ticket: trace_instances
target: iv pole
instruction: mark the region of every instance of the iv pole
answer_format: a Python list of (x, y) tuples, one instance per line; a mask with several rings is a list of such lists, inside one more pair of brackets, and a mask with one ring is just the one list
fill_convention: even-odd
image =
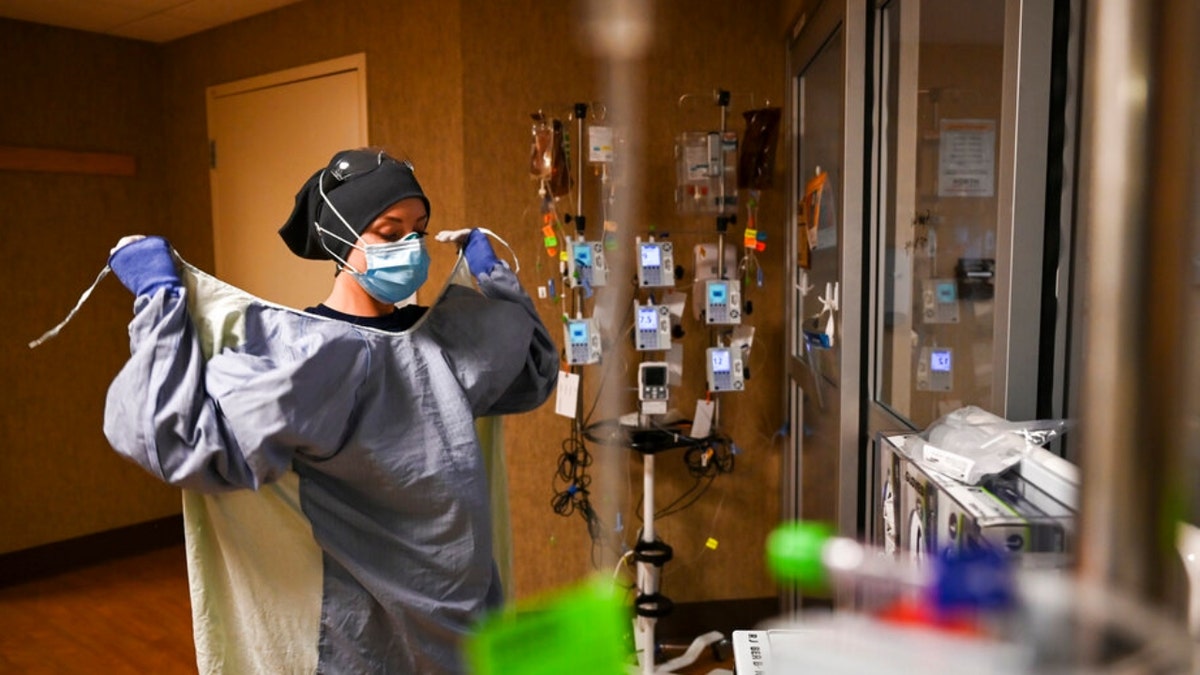
[[(726, 185), (725, 174), (724, 141), (727, 128), (727, 119), (730, 100), (730, 92), (723, 90), (718, 90), (716, 94), (717, 104), (720, 109), (720, 133), (718, 141), (721, 145), (719, 168), (718, 172), (720, 176), (718, 194), (718, 202), (719, 212), (715, 222), (718, 235), (717, 264), (717, 279), (726, 279), (725, 259), (726, 231), (728, 226), (737, 216), (726, 216), (726, 196), (725, 191)], [(713, 397), (712, 429), (718, 429), (720, 414), (720, 395)], [(719, 341), (713, 336), (714, 346), (719, 346)]]
[[(659, 669), (655, 668), (655, 627), (657, 619), (670, 613), (674, 604), (658, 592), (662, 566), (671, 558), (671, 547), (657, 541), (654, 525), (655, 511), (654, 489), (655, 457), (651, 451), (643, 454), (643, 522), (642, 535), (634, 552), (637, 563), (637, 585), (639, 593), (636, 601), (635, 642), (642, 674), (671, 673), (677, 668), (693, 663), (704, 647), (723, 638), (720, 632), (712, 631), (696, 638), (685, 654), (664, 664)], [(720, 183), (718, 194), (719, 214), (717, 218), (718, 244), (718, 278), (725, 279), (725, 233), (728, 226), (737, 217), (726, 215), (724, 152), (720, 152)], [(730, 95), (729, 91), (719, 90), (715, 95), (721, 111), (719, 143), (723, 144), (727, 128), (727, 118)], [(719, 399), (714, 396), (712, 424), (715, 429), (719, 420)]]
[(671, 555), (647, 556), (647, 552), (653, 550), (670, 552), (670, 548), (657, 542), (654, 526), (655, 501), (654, 496), (655, 468), (655, 456), (651, 451), (643, 454), (643, 522), (642, 535), (637, 544), (634, 553), (637, 569), (637, 581), (638, 595), (635, 601), (635, 647), (643, 675), (649, 675), (655, 672), (655, 626), (658, 617), (668, 614), (672, 607), (670, 601), (658, 593), (661, 568)]
[[(582, 177), (583, 135), (583, 126), (587, 108), (587, 103), (575, 103), (574, 110), (578, 130), (576, 140), (578, 144), (577, 159), (577, 172), (575, 176), (576, 202), (576, 210), (573, 216), (578, 239), (583, 239), (586, 220), (583, 214), (583, 193), (584, 187)], [(581, 284), (573, 277), (581, 272), (577, 272), (573, 238), (568, 237), (565, 248), (566, 258), (566, 270), (571, 288), (572, 305), (577, 318), (582, 318), (583, 302)], [(576, 407), (574, 422), (576, 437), (583, 438), (583, 365), (572, 365), (571, 372), (579, 377), (579, 392), (576, 398)]]

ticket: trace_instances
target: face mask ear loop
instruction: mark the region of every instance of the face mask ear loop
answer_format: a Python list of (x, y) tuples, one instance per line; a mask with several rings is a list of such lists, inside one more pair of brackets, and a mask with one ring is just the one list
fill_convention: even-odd
[(481, 232), (493, 238), (501, 243), (508, 250), (514, 261), (514, 273), (519, 273), (520, 269), (519, 260), (515, 252), (507, 242), (488, 228), (476, 228)]
[[(326, 251), (338, 264), (338, 269), (348, 269), (353, 272), (359, 274), (363, 274), (361, 273), (324, 244), (323, 238), (319, 237), (318, 240), (321, 245)], [(334, 233), (321, 227), (318, 221), (314, 221), (313, 225), (315, 230), (321, 235), (327, 235), (345, 243), (352, 248), (363, 249), (355, 244), (348, 241)]]
[[(359, 236), (353, 229), (328, 198), (323, 188), (323, 180), (325, 173), (324, 169), (318, 183), (319, 193), (325, 203), (340, 221), (354, 236), (356, 241)], [(348, 269), (358, 274), (364, 274), (356, 269), (326, 246), (322, 237), (318, 236), (318, 240), (321, 245), (343, 268)], [(354, 248), (363, 249), (354, 243), (332, 232), (321, 227), (318, 221), (314, 221), (314, 226), (320, 236), (326, 234)]]
[(46, 332), (41, 336), (28, 344), (30, 349), (36, 348), (45, 342), (57, 336), (62, 329), (70, 322), (88, 299), (101, 280), (112, 270), (106, 265), (101, 271), (92, 284), (83, 293), (72, 310), (68, 314), (59, 324)]
[(318, 182), (319, 192), (327, 206), (333, 211), (339, 220), (356, 239), (359, 236), (349, 224), (347, 220), (340, 213), (328, 198), (323, 188), (323, 177), (325, 172), (323, 170), (321, 178)]

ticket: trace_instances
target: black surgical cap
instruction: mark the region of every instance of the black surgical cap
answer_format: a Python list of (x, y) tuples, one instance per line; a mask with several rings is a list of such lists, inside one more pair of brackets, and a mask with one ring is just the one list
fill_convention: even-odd
[[(285, 224), (280, 228), (279, 233), (291, 251), (302, 258), (317, 260), (332, 260), (331, 251), (345, 261), (351, 245), (327, 234), (321, 235), (313, 223), (319, 223), (322, 229), (352, 242), (382, 213), (391, 206), (406, 198), (420, 198), (429, 212), (430, 204), (414, 175), (411, 165), (374, 150), (345, 150), (334, 155), (327, 167), (314, 173), (296, 193), (294, 210)], [(352, 165), (365, 166), (367, 170), (338, 179), (334, 170), (348, 162)], [(325, 202), (320, 193), (322, 182), (326, 196), (354, 231), (353, 236)]]

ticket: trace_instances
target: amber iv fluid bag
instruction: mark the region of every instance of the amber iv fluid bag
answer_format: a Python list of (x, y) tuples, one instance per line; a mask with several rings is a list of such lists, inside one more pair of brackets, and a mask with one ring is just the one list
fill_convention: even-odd
[(533, 121), (532, 130), (532, 142), (530, 164), (530, 174), (533, 179), (541, 181), (552, 197), (559, 197), (565, 195), (570, 191), (571, 183), (569, 165), (563, 143), (563, 129), (561, 121), (556, 119), (547, 119), (540, 110), (530, 115)]

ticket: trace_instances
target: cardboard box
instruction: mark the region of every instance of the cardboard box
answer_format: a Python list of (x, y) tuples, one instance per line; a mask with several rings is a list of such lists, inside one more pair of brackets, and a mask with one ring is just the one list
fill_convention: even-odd
[(880, 436), (879, 443), (879, 502), (876, 543), (886, 550), (918, 559), (947, 550), (957, 550), (966, 547), (987, 546), (1016, 555), (1066, 553), (1075, 517), (1073, 504), (1067, 504), (1023, 477), (1016, 468), (976, 485), (963, 484), (929, 469), (910, 453), (907, 442), (912, 435)]

